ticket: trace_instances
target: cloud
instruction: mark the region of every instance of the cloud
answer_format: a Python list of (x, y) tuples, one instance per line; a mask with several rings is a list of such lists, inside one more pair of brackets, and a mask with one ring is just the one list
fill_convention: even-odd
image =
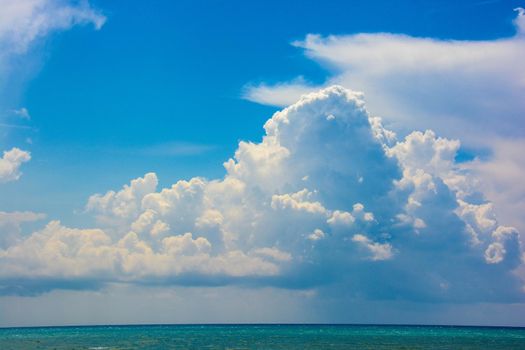
[(321, 230), (319, 229), (315, 229), (314, 232), (309, 235), (308, 234), (308, 239), (309, 239), (313, 241), (320, 240), (324, 238), (325, 238), (325, 233)]
[[(22, 108), (10, 110), (5, 114), (0, 114), (0, 121), (3, 120), (9, 121), (5, 123), (0, 122), (0, 128), (10, 129), (29, 130), (34, 130), (33, 126), (27, 125), (27, 122), (32, 118), (29, 112), (26, 107), (22, 107)], [(19, 121), (25, 122), (26, 124), (20, 124)], [(14, 123), (11, 121), (13, 119)]]
[(13, 67), (16, 60), (28, 52), (35, 43), (55, 32), (67, 30), (76, 25), (92, 24), (98, 31), (106, 21), (106, 17), (91, 7), (87, 1), (76, 3), (66, 0), (3, 0), (0, 16), (0, 71), (2, 75), (0, 82), (0, 87), (3, 88), (13, 72)]
[(34, 129), (30, 126), (26, 125), (13, 124), (5, 123), (0, 123), (0, 127), (10, 129), (27, 129), (25, 130)]
[[(2, 0), (0, 15), (0, 110), (12, 110), (18, 103), (20, 92), (25, 82), (41, 65), (39, 53), (35, 49), (50, 36), (55, 33), (68, 30), (75, 26), (82, 25), (92, 25), (97, 31), (104, 25), (106, 18), (102, 13), (91, 6), (88, 1), (52, 0)], [(24, 119), (29, 119), (29, 114), (26, 108), (21, 108), (13, 112)], [(18, 126), (2, 123), (4, 127), (16, 127)]]
[[(302, 41), (295, 41), (293, 45), (304, 50), (306, 56), (326, 66), (331, 74), (324, 85), (339, 84), (366, 93), (368, 107), (398, 128), (430, 128), (449, 137), (461, 137), (470, 143), (485, 144), (483, 138), (492, 135), (523, 137), (525, 130), (522, 121), (525, 110), (522, 100), (525, 93), (525, 68), (522, 58), (525, 54), (525, 17), (523, 9), (518, 8), (515, 21), (516, 33), (513, 37), (483, 41), (451, 40), (413, 37), (401, 34), (382, 33), (329, 36), (310, 34)], [(264, 83), (258, 86), (248, 86), (244, 94), (247, 99), (261, 103), (282, 106), (294, 103), (303, 93), (320, 89), (307, 83), (303, 78), (270, 86)], [(467, 135), (462, 132), (467, 128), (471, 131)]]
[(332, 295), (337, 291), (345, 298), (390, 299), (467, 302), (490, 301), (511, 302), (523, 300), (522, 249), (517, 230), (500, 224), (490, 203), (483, 199), (482, 188), (469, 170), (455, 162), (459, 141), (440, 138), (432, 131), (414, 132), (402, 139), (383, 127), (380, 120), (369, 115), (362, 94), (335, 86), (304, 96), (294, 104), (276, 113), (265, 124), (265, 135), (260, 143), (240, 142), (233, 158), (224, 163), (226, 174), (222, 179), (191, 178), (159, 190), (157, 176), (151, 172), (118, 190), (90, 196), (85, 211), (94, 215), (97, 225), (92, 229), (71, 228), (55, 221), (0, 250), (0, 288), (6, 293), (32, 294), (56, 288), (99, 288), (107, 283), (200, 285), (211, 286), (234, 284), (320, 291), (319, 295)]
[(19, 54), (26, 52), (32, 43), (41, 38), (45, 37), (55, 31), (67, 30), (76, 25), (91, 24), (97, 29), (101, 28), (106, 20), (105, 16), (91, 7), (87, 1), (83, 1), (76, 4), (66, 0), (2, 0), (2, 11), (0, 14), (0, 46), (4, 54), (15, 53)]
[(244, 87), (242, 95), (244, 99), (254, 102), (270, 105), (285, 106), (297, 101), (302, 95), (316, 90), (316, 87), (308, 83), (301, 77), (299, 77), (290, 82), (281, 83), (274, 85), (268, 85), (264, 83), (257, 85), (248, 85)]
[(494, 209), (498, 217), (512, 225), (521, 229), (525, 227), (525, 218), (522, 213), (525, 209), (525, 184), (522, 180), (525, 173), (525, 155), (521, 150), (525, 149), (525, 139), (521, 138), (517, 139), (508, 139), (496, 138), (491, 140), (492, 147), (492, 151), (489, 159), (476, 159), (463, 166), (476, 175), (484, 189), (484, 192), (491, 200), (494, 204)]
[(90, 197), (86, 206), (86, 209), (97, 214), (97, 219), (101, 222), (113, 222), (117, 224), (126, 223), (137, 216), (139, 213), (141, 202), (145, 195), (154, 192), (158, 184), (158, 179), (154, 173), (148, 173), (142, 178), (131, 181), (130, 185), (126, 185), (118, 192), (110, 191), (103, 195), (96, 194)]
[(0, 247), (7, 247), (11, 245), (19, 243), (22, 238), (22, 225), (26, 223), (38, 221), (42, 220), (46, 217), (45, 214), (31, 212), (27, 211), (23, 212), (6, 212), (0, 211), (0, 232), (2, 233), (0, 236)]
[(368, 250), (371, 254), (370, 259), (375, 261), (378, 260), (388, 260), (393, 256), (392, 247), (389, 243), (380, 243), (374, 242), (365, 236), (361, 234), (357, 234), (352, 237), (352, 241), (358, 243)]
[(16, 148), (12, 148), (11, 150), (3, 152), (3, 156), (0, 160), (0, 183), (4, 183), (17, 180), (21, 177), (20, 167), (23, 163), (28, 162), (31, 158), (30, 153)]
[(325, 83), (318, 86), (312, 85), (302, 78), (275, 84), (247, 85), (243, 93), (245, 99), (264, 104), (284, 106), (297, 100), (306, 92), (315, 91), (321, 87), (337, 84), (366, 93), (368, 108), (383, 117), (386, 125), (399, 134), (406, 135), (413, 130), (432, 129), (435, 133), (449, 138), (462, 140), (463, 150), (467, 150), (477, 161), (462, 165), (475, 174), (483, 184), (486, 197), (496, 204), (494, 210), (496, 215), (525, 232), (525, 221), (521, 213), (525, 210), (525, 189), (520, 178), (525, 171), (525, 159), (521, 156), (525, 141), (524, 115), (525, 75), (525, 9), (515, 8), (516, 17), (513, 22), (516, 32), (512, 37), (487, 40), (458, 40), (415, 37), (403, 34), (381, 33), (366, 33), (323, 36), (312, 33), (292, 45), (305, 51), (305, 55), (325, 67), (328, 73)]
[(10, 213), (4, 212), (0, 212), (0, 224), (2, 225), (8, 223), (15, 223), (30, 222), (43, 219), (45, 216), (44, 214), (29, 212), (11, 212)]
[[(38, 42), (48, 37), (52, 33), (67, 30), (76, 25), (92, 24), (97, 30), (101, 28), (106, 20), (105, 16), (91, 7), (88, 1), (74, 2), (66, 0), (2, 0), (0, 15), (0, 110), (9, 110), (11, 115), (27, 120), (31, 118), (28, 109), (24, 107), (14, 110), (12, 106), (5, 106), (6, 103), (16, 104), (16, 94), (33, 65), (29, 61), (31, 48)], [(4, 156), (0, 160), (0, 183), (17, 180), (21, 175), (19, 168), (22, 163), (29, 161), (30, 153), (14, 148), (9, 151), (4, 151)], [(0, 127), (8, 129), (33, 129), (29, 126), (3, 122), (4, 116), (0, 114)]]
[(19, 118), (28, 120), (32, 118), (31, 117), (27, 108), (23, 107), (19, 109), (16, 109), (12, 111), (14, 115), (18, 116)]

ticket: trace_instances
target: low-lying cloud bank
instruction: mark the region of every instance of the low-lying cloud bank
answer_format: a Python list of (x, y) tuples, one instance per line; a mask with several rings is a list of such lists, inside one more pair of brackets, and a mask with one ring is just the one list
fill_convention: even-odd
[(314, 289), (336, 285), (339, 293), (367, 298), (465, 302), (486, 301), (514, 302), (523, 300), (522, 249), (517, 230), (500, 224), (495, 217), (492, 204), (486, 201), (478, 183), (464, 165), (454, 162), (460, 142), (438, 137), (431, 131), (413, 132), (401, 141), (366, 111), (362, 95), (336, 85), (304, 96), (296, 103), (276, 113), (265, 124), (265, 134), (261, 143), (241, 142), (233, 158), (224, 163), (226, 174), (222, 179), (210, 180), (199, 178), (178, 181), (172, 187), (159, 189), (156, 174), (149, 173), (118, 190), (91, 196), (85, 208), (96, 217), (98, 229), (69, 228), (53, 220), (42, 229), (27, 236), (20, 234), (0, 248), (0, 293), (30, 295), (58, 288), (99, 288), (110, 282), (146, 284), (215, 285), (234, 284), (278, 286), (284, 288)]

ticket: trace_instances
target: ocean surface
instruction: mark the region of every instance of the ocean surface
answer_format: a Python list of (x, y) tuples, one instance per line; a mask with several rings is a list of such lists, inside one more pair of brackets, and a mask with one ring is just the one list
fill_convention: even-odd
[(352, 325), (153, 325), (149, 326), (106, 326), (11, 328), (0, 328), (0, 350), (31, 349), (90, 349), (94, 350), (113, 349), (492, 349), (525, 349), (525, 328), (467, 327), (437, 326), (384, 326)]

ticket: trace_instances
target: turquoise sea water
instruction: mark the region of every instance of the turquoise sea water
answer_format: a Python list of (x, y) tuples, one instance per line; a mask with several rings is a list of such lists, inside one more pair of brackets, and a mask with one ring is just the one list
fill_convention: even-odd
[(153, 325), (149, 326), (110, 326), (74, 327), (8, 328), (0, 329), (0, 350), (30, 349), (177, 349), (492, 349), (525, 349), (525, 328), (467, 327), (432, 326), (380, 326), (336, 325)]

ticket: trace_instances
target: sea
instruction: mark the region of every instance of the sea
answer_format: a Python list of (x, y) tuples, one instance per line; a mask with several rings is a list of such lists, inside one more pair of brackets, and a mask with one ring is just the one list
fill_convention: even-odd
[(353, 325), (310, 325), (274, 324), (270, 325), (159, 325), (105, 326), (40, 327), (22, 328), (0, 328), (0, 350), (33, 349), (90, 349), (94, 350), (117, 349), (278, 349), (461, 349), (525, 349), (525, 328), (490, 327), (434, 326)]

